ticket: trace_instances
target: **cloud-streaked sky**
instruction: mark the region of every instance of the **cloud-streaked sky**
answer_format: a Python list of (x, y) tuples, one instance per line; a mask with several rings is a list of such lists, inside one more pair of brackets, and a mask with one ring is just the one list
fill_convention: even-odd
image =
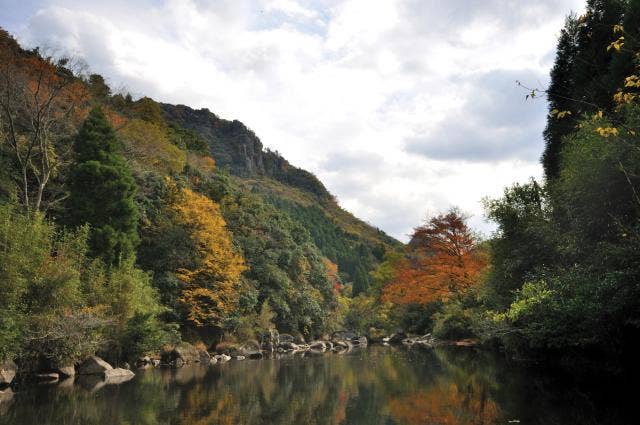
[(109, 0), (0, 0), (0, 25), (13, 34), (23, 45), (56, 48), (84, 59), (94, 72), (102, 73), (114, 88), (125, 88), (135, 95), (148, 95), (160, 101), (207, 108), (224, 118), (241, 120), (258, 134), (264, 145), (282, 153), (290, 162), (316, 173), (345, 208), (401, 240), (427, 216), (456, 205), (471, 214), (474, 228), (488, 233), (492, 226), (484, 221), (480, 200), (486, 196), (498, 196), (506, 185), (542, 175), (539, 163), (546, 110), (544, 101), (525, 101), (524, 92), (514, 84), (517, 79), (535, 86), (545, 86), (553, 62), (556, 38), (567, 14), (582, 11), (584, 0), (317, 0)]

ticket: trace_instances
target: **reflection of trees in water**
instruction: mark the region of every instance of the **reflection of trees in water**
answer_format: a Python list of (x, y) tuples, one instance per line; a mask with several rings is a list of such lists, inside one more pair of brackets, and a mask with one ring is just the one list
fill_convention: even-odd
[[(403, 424), (488, 425), (518, 418), (526, 424), (598, 424), (584, 403), (569, 399), (571, 392), (558, 399), (558, 391), (519, 371), (521, 367), (509, 367), (488, 355), (473, 350), (439, 349), (432, 351), (407, 351), (390, 347), (371, 347), (363, 351), (345, 355), (327, 354), (321, 357), (233, 362), (206, 367), (154, 370), (139, 373), (135, 380), (117, 386), (107, 385), (93, 392), (78, 385), (52, 388), (32, 388), (17, 392), (9, 409), (0, 409), (0, 425), (49, 424), (113, 424), (168, 425), (273, 424), (372, 425)], [(614, 420), (606, 423), (625, 423)]]

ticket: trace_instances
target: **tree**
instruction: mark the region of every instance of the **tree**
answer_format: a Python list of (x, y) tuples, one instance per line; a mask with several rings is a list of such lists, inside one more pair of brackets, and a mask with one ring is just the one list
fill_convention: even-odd
[(194, 250), (194, 267), (177, 270), (176, 275), (183, 285), (179, 301), (185, 312), (185, 318), (194, 327), (222, 328), (225, 322), (238, 307), (241, 274), (245, 268), (242, 256), (236, 253), (219, 206), (208, 198), (187, 188), (179, 189), (172, 206), (179, 224), (187, 230), (193, 243)]
[(78, 108), (87, 98), (86, 90), (80, 81), (76, 79), (70, 69), (71, 62), (65, 58), (58, 60), (49, 57), (43, 58), (38, 51), (24, 52), (17, 45), (6, 33), (2, 32), (0, 36), (0, 142), (8, 147), (18, 171), (18, 177), (22, 201), (26, 211), (39, 211), (42, 207), (46, 187), (60, 164), (61, 158), (55, 148), (72, 134)]
[(398, 263), (393, 280), (383, 288), (383, 300), (401, 304), (424, 304), (447, 299), (453, 295), (458, 294), (477, 283), (487, 264), (487, 255), (478, 248), (476, 239), (467, 226), (464, 218), (455, 208), (446, 213), (432, 218), (426, 224), (415, 229), (405, 258)]
[(74, 147), (77, 161), (69, 183), (70, 191), (70, 198), (68, 203), (70, 224), (77, 225), (87, 223), (91, 226), (90, 253), (93, 257), (100, 257), (109, 265), (118, 264), (134, 257), (138, 238), (137, 230), (138, 210), (134, 200), (136, 186), (132, 176), (119, 152), (120, 145), (113, 130), (100, 108), (93, 108), (77, 135)]

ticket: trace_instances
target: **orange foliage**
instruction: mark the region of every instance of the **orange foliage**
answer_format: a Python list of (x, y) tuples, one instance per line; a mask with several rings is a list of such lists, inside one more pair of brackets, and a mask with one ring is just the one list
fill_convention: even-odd
[(465, 425), (488, 425), (497, 423), (500, 416), (499, 408), (477, 384), (471, 383), (462, 390), (452, 383), (441, 382), (427, 390), (416, 392), (403, 397), (393, 399), (388, 403), (389, 410), (394, 419), (402, 423), (414, 424)]
[(176, 276), (185, 284), (179, 301), (186, 311), (187, 319), (196, 326), (218, 326), (237, 308), (240, 292), (240, 277), (245, 268), (243, 258), (234, 251), (230, 234), (217, 204), (204, 196), (185, 188), (180, 190), (172, 207), (179, 221), (188, 231), (196, 249), (196, 266), (192, 269), (179, 269)]
[(415, 229), (407, 254), (395, 267), (392, 280), (383, 289), (383, 300), (400, 304), (423, 304), (446, 299), (476, 284), (488, 264), (487, 254), (477, 247), (475, 239), (468, 228), (463, 217), (454, 209), (449, 213), (432, 218), (428, 223)]
[(338, 272), (338, 266), (326, 257), (323, 257), (323, 262), (325, 266), (326, 272), (329, 279), (335, 292), (339, 293), (342, 287), (342, 286)]

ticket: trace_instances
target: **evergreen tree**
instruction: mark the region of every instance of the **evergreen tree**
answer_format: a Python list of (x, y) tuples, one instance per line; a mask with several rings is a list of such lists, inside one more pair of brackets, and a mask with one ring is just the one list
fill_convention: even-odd
[(114, 265), (133, 258), (138, 240), (137, 228), (138, 210), (134, 200), (136, 186), (130, 171), (119, 152), (120, 146), (113, 129), (100, 109), (95, 107), (90, 113), (77, 135), (74, 146), (77, 161), (72, 173), (70, 185), (69, 214), (70, 224), (77, 225), (87, 223), (91, 226), (90, 247), (90, 255), (101, 258), (109, 265)]

